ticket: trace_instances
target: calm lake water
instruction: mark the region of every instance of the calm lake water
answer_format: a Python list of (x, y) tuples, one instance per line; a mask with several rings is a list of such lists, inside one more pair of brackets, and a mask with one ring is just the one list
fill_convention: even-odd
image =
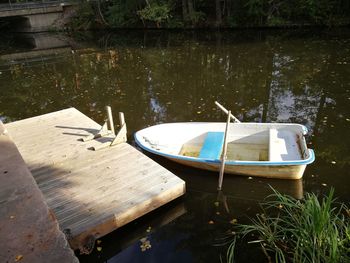
[[(282, 192), (300, 199), (307, 191), (323, 195), (334, 187), (338, 200), (350, 204), (350, 193), (350, 31), (345, 29), (311, 31), (261, 31), (201, 32), (126, 31), (110, 33), (91, 33), (70, 38), (62, 35), (17, 35), (0, 36), (0, 119), (5, 123), (70, 107), (75, 107), (98, 122), (102, 122), (104, 118), (104, 106), (111, 105), (116, 117), (119, 110), (125, 113), (130, 144), (134, 144), (133, 137), (134, 132), (147, 126), (165, 122), (194, 121), (226, 121), (226, 116), (214, 106), (215, 99), (230, 108), (236, 117), (245, 122), (296, 122), (306, 125), (310, 131), (307, 140), (309, 147), (315, 149), (316, 161), (308, 166), (302, 180), (294, 181), (249, 178), (225, 175), (223, 193), (217, 194), (217, 174), (188, 168), (154, 156), (150, 156), (187, 182), (187, 192), (185, 196), (120, 229), (100, 240), (101, 251), (95, 250), (90, 256), (80, 256), (81, 262), (220, 262), (220, 255), (225, 258), (227, 246), (219, 246), (232, 238), (232, 219), (248, 224), (249, 218), (260, 212), (258, 203), (271, 193), (270, 185)], [(251, 244), (239, 244), (237, 262), (267, 262), (261, 251)], [(151, 247), (142, 252), (142, 247), (149, 242)]]

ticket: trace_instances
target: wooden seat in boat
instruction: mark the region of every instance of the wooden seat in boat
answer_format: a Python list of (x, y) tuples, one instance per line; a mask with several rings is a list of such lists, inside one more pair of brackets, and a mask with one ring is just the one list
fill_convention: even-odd
[(295, 139), (295, 135), (289, 131), (273, 129), (269, 129), (269, 161), (277, 161), (300, 160), (301, 157), (297, 143)]
[(269, 161), (282, 161), (281, 154), (285, 148), (284, 142), (285, 141), (279, 138), (278, 137), (278, 131), (275, 129), (269, 129), (269, 151), (268, 149), (269, 155)]
[(200, 158), (207, 159), (219, 159), (221, 154), (222, 149), (224, 140), (224, 132), (208, 132), (198, 157)]

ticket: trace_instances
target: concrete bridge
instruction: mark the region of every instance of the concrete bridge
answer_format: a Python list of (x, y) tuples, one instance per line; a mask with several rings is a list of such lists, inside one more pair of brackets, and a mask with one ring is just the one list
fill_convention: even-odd
[(39, 32), (48, 31), (54, 29), (62, 29), (67, 19), (73, 14), (76, 9), (77, 2), (67, 1), (47, 0), (16, 3), (11, 3), (11, 1), (8, 3), (0, 3), (0, 19), (3, 25), (7, 24), (7, 28), (14, 32)]

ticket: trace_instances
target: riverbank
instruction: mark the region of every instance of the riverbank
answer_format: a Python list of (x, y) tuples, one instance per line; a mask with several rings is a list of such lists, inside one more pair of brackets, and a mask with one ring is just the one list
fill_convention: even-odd
[(287, 27), (324, 26), (342, 26), (350, 24), (350, 4), (340, 1), (336, 3), (327, 1), (314, 1), (306, 3), (303, 1), (270, 1), (258, 0), (243, 2), (229, 0), (223, 1), (218, 0), (214, 1), (205, 1), (183, 0), (180, 2), (173, 2), (164, 0), (160, 1), (146, 1), (135, 1), (91, 2), (87, 2), (78, 6), (76, 14), (66, 28), (72, 30), (85, 30), (95, 28), (115, 29), (126, 28), (158, 28), (169, 29), (173, 28), (180, 29), (221, 28), (254, 28)]

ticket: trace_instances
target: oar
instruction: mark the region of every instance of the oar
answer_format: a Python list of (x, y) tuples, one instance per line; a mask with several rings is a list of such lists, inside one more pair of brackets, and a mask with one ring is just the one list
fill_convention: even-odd
[(222, 152), (221, 163), (219, 178), (218, 186), (218, 190), (220, 190), (222, 189), (222, 185), (224, 172), (226, 158), (227, 150), (227, 138), (229, 130), (229, 126), (231, 117), (231, 111), (228, 111), (228, 115), (226, 125), (224, 137), (223, 154)]
[[(215, 103), (225, 114), (228, 114), (228, 110), (218, 102), (216, 100)], [(234, 122), (240, 123), (240, 122), (235, 116), (230, 113), (229, 115)]]

